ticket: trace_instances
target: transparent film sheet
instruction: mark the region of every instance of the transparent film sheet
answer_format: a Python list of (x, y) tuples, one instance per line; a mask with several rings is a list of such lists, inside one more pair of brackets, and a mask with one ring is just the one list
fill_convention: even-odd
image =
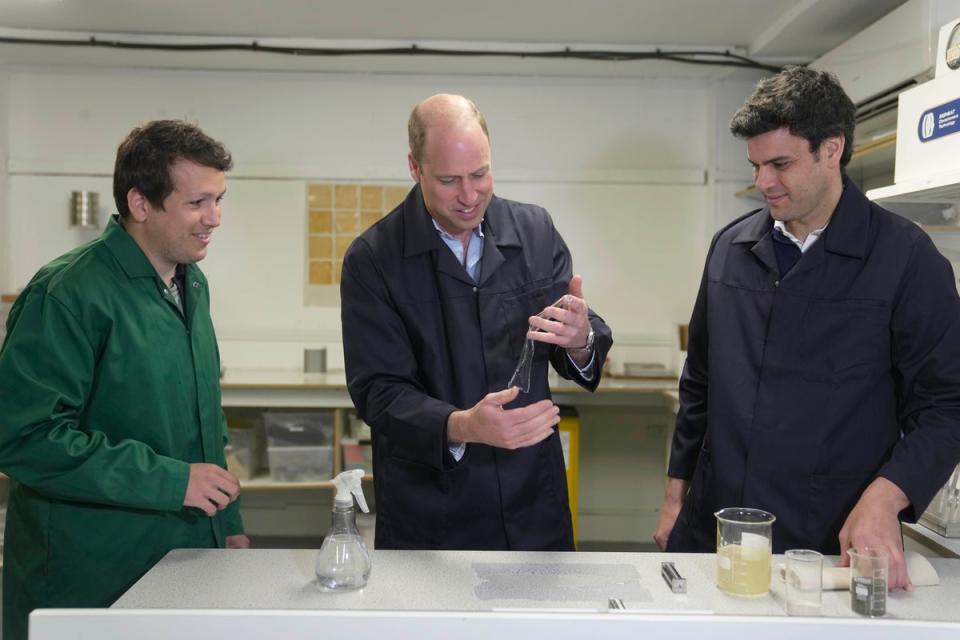
[(617, 598), (634, 603), (650, 603), (653, 599), (636, 566), (628, 564), (573, 563), (473, 563), (472, 567), (478, 582), (474, 587), (474, 595), (481, 601), (498, 601), (523, 600), (547, 602), (607, 603), (610, 598)]
[[(526, 338), (514, 372), (508, 383), (506, 388), (518, 387), (522, 393), (528, 393), (530, 389), (532, 366), (535, 347), (535, 343), (532, 339)], [(567, 309), (567, 295), (566, 294), (550, 306), (563, 309)], [(528, 332), (538, 331), (540, 330), (528, 324)], [(537, 314), (537, 317), (547, 317), (544, 310)]]

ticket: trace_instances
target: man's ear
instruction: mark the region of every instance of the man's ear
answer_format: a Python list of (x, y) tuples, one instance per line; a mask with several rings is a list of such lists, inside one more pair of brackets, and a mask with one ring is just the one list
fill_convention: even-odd
[(825, 139), (822, 147), (831, 166), (839, 167), (841, 158), (844, 152), (846, 140), (843, 134)]
[(421, 168), (419, 164), (411, 152), (408, 155), (408, 165), (410, 174), (412, 178), (415, 182), (419, 184), (421, 180)]
[(144, 195), (136, 188), (130, 188), (127, 193), (127, 206), (131, 217), (138, 222), (144, 222), (148, 216), (150, 203)]

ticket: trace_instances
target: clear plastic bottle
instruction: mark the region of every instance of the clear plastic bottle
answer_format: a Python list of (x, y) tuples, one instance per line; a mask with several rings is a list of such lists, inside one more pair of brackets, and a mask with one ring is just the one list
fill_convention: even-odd
[(331, 529), (323, 542), (316, 561), (316, 573), (318, 581), (321, 585), (330, 589), (355, 589), (365, 587), (371, 571), (371, 561), (369, 553), (357, 529), (353, 501), (355, 496), (362, 510), (368, 512), (361, 485), (363, 470), (350, 470), (339, 474), (333, 481), (337, 489), (332, 515)]

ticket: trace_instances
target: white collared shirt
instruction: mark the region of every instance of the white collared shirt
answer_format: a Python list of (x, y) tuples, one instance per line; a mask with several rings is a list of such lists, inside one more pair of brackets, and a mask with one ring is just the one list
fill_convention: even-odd
[(775, 220), (774, 227), (790, 240), (804, 253), (816, 242), (827, 227), (829, 222), (822, 227), (809, 233), (805, 239), (801, 241), (787, 230), (783, 221)]

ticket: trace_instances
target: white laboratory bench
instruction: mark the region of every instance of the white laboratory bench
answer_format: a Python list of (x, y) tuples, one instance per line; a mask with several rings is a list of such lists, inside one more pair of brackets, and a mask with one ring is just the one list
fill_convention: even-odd
[[(960, 638), (960, 559), (931, 558), (942, 584), (889, 594), (885, 618), (864, 619), (851, 612), (847, 592), (824, 592), (822, 617), (793, 619), (784, 614), (782, 584), (774, 579), (770, 594), (756, 599), (730, 596), (714, 587), (714, 554), (409, 551), (374, 551), (371, 579), (363, 590), (332, 592), (319, 587), (314, 576), (315, 550), (176, 550), (167, 555), (108, 610), (40, 610), (31, 616), (31, 640), (47, 640), (67, 631), (74, 637), (153, 639), (164, 637), (297, 638), (320, 637), (379, 638), (580, 638), (593, 634), (606, 638), (668, 637), (687, 638), (738, 638), (767, 632), (778, 638), (830, 638), (868, 633), (871, 640), (920, 632), (927, 638)], [(687, 594), (672, 594), (660, 576), (660, 563), (671, 560), (687, 581)], [(610, 598), (621, 598), (626, 610), (610, 611)]]

